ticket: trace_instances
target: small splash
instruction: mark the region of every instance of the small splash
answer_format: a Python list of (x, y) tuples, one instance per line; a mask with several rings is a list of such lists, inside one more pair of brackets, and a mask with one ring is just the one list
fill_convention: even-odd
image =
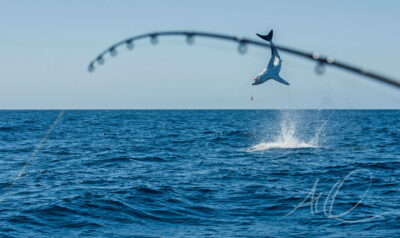
[(251, 152), (262, 151), (272, 149), (285, 149), (308, 148), (318, 148), (319, 136), (326, 123), (326, 121), (319, 127), (312, 139), (307, 140), (303, 140), (297, 137), (296, 136), (296, 127), (297, 129), (296, 123), (292, 118), (285, 115), (282, 121), (280, 134), (273, 141), (267, 142), (263, 142), (256, 145), (247, 150), (247, 152)]

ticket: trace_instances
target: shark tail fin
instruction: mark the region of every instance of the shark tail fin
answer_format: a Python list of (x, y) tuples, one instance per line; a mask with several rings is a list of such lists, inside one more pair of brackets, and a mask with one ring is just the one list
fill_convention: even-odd
[(290, 85), (290, 84), (278, 75), (279, 76), (273, 77), (274, 80), (281, 83), (286, 85)]
[(263, 39), (267, 41), (271, 41), (273, 36), (273, 30), (271, 30), (267, 35), (255, 34), (258, 36)]

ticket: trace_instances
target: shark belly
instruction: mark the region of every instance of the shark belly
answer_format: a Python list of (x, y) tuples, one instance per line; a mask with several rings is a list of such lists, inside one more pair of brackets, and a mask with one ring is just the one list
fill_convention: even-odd
[(259, 80), (260, 84), (265, 82), (273, 78), (270, 72), (266, 72), (265, 74), (261, 76)]

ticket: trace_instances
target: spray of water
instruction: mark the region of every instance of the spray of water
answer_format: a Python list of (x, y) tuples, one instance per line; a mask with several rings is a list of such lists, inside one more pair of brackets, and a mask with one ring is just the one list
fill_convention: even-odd
[(307, 139), (299, 138), (296, 134), (298, 126), (297, 125), (297, 120), (292, 117), (286, 113), (283, 117), (280, 126), (280, 133), (272, 141), (262, 142), (254, 146), (247, 150), (249, 152), (262, 151), (272, 149), (283, 149), (306, 148), (318, 148), (319, 140), (320, 135), (324, 128), (327, 121), (324, 122), (315, 132), (312, 138)]

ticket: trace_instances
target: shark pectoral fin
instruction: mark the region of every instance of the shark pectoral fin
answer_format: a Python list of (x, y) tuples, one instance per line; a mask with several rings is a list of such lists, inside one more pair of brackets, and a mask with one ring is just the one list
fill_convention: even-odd
[(290, 84), (279, 76), (277, 76), (273, 78), (274, 80), (281, 83), (286, 85), (290, 85)]

